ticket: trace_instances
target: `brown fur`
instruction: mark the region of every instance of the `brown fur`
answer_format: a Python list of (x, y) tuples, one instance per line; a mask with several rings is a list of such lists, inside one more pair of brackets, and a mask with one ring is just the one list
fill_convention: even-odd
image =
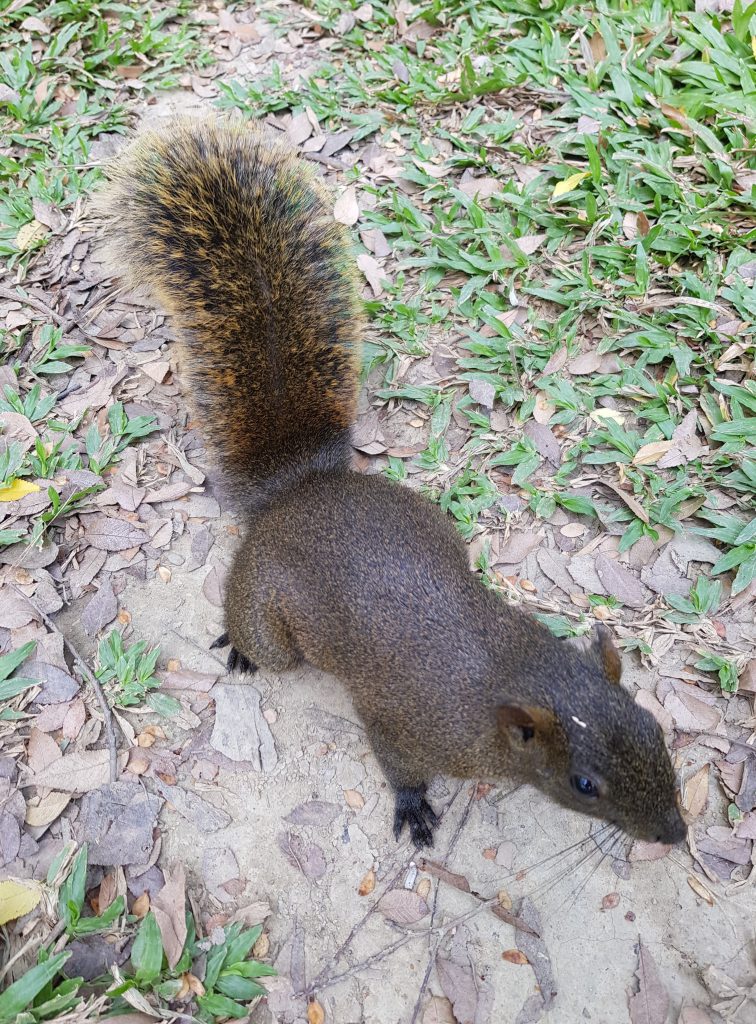
[[(348, 686), (385, 773), (397, 792), (397, 827), (407, 820), (416, 841), (429, 842), (436, 817), (423, 798), (427, 782), (438, 772), (465, 778), (508, 775), (533, 784), (567, 807), (615, 822), (633, 836), (677, 842), (685, 832), (675, 801), (675, 778), (660, 728), (618, 683), (622, 664), (606, 629), (587, 647), (555, 639), (545, 627), (483, 587), (469, 571), (465, 546), (448, 518), (420, 496), (383, 478), (347, 471), (348, 428), (354, 419), (360, 315), (347, 259), (346, 234), (330, 220), (330, 205), (308, 169), (278, 145), (265, 142), (259, 131), (210, 125), (179, 128), (134, 144), (115, 168), (113, 183), (101, 202), (132, 280), (145, 280), (183, 328), (192, 396), (206, 416), (205, 430), (229, 473), (248, 482), (254, 511), (230, 576), (226, 606), (228, 636), (236, 654), (265, 669), (288, 670), (304, 660), (339, 677)], [(574, 790), (575, 777), (586, 775), (597, 784), (599, 797), (587, 797)]]

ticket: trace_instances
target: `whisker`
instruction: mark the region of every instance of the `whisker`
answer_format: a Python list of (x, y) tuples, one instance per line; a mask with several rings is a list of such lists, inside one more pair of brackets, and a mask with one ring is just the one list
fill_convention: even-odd
[(500, 882), (505, 883), (512, 880), (521, 880), (522, 874), (531, 875), (548, 865), (563, 858), (567, 858), (579, 851), (588, 844), (595, 844), (597, 837), (602, 836), (606, 838), (607, 831), (617, 827), (610, 824), (602, 825), (597, 831), (569, 845), (526, 867), (510, 873), (502, 878)]
[[(538, 895), (542, 897), (546, 895), (568, 876), (573, 874), (584, 864), (589, 861), (601, 851), (601, 847), (594, 842), (591, 847), (587, 852), (583, 853), (579, 860), (575, 864), (568, 863), (559, 871), (557, 875), (546, 879), (527, 894), (529, 896)], [(590, 835), (589, 839), (595, 838)]]

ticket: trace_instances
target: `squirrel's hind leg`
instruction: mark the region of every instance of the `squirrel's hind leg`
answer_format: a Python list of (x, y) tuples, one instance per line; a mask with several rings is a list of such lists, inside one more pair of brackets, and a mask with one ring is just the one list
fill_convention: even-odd
[[(227, 643), (231, 643), (232, 649), (229, 658), (229, 670), (237, 666), (243, 671), (253, 671), (257, 667), (277, 672), (292, 670), (298, 667), (303, 659), (294, 641), (283, 610), (273, 597), (261, 597), (252, 607), (240, 608), (239, 603), (227, 602), (226, 609), (228, 631), (224, 636)], [(245, 663), (254, 667), (244, 669)]]
[[(232, 645), (227, 660), (227, 671), (231, 672), (237, 669), (243, 673), (254, 674), (259, 667)], [(210, 646), (211, 650), (228, 646), (231, 642), (228, 632), (223, 632)]]

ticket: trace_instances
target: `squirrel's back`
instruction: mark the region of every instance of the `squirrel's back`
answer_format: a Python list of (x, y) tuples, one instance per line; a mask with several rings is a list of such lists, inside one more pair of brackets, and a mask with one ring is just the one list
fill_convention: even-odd
[(172, 316), (187, 355), (181, 368), (202, 429), (226, 470), (238, 480), (258, 482), (295, 475), (302, 470), (348, 467), (350, 427), (355, 417), (363, 320), (346, 229), (334, 221), (330, 196), (309, 165), (297, 158), (288, 147), (259, 127), (220, 120), (175, 123), (167, 130), (142, 133), (121, 152), (95, 205), (106, 221), (106, 244), (112, 270), (132, 285), (146, 288)]

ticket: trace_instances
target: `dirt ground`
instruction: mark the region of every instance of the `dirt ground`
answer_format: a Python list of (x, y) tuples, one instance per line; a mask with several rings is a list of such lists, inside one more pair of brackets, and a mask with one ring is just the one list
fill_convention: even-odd
[[(222, 676), (211, 696), (222, 686), (235, 710), (259, 698), (264, 717), (245, 717), (236, 732), (238, 763), (219, 757), (207, 730), (181, 732), (171, 722), (169, 747), (189, 743), (195, 758), (213, 757), (223, 765), (211, 782), (198, 781), (189, 758), (177, 780), (229, 815), (226, 827), (201, 822), (198, 829), (170, 809), (163, 812), (161, 863), (184, 862), (189, 880), (207, 880), (214, 864), (233, 851), (244, 886), (241, 903), (270, 902), (270, 940), (281, 978), (270, 981), (270, 1000), (254, 1012), (253, 1021), (302, 1021), (307, 1006), (301, 993), (312, 985), (330, 1020), (351, 1024), (404, 1024), (414, 1019), (434, 1021), (428, 998), (456, 992), (458, 1020), (616, 1024), (628, 1020), (628, 998), (639, 963), (639, 940), (652, 953), (675, 1020), (681, 1006), (710, 1003), (700, 975), (713, 964), (747, 985), (752, 965), (752, 925), (756, 904), (750, 883), (726, 896), (722, 886), (711, 886), (717, 901), (712, 907), (689, 886), (689, 855), (678, 850), (657, 861), (628, 861), (623, 851), (602, 860), (593, 844), (560, 854), (597, 830), (595, 824), (554, 806), (530, 787), (509, 792), (505, 784), (484, 788), (438, 778), (429, 793), (435, 808), (445, 808), (435, 847), (426, 856), (468, 882), (484, 898), (505, 890), (515, 901), (531, 893), (542, 942), (534, 944), (454, 885), (417, 869), (419, 861), (406, 836), (396, 845), (391, 832), (392, 799), (342, 685), (312, 669), (284, 675)], [(203, 589), (208, 567), (187, 571), (174, 564), (170, 583), (129, 584), (120, 597), (138, 635), (161, 646), (164, 657), (179, 659), (184, 669), (218, 673), (222, 665), (207, 649), (222, 627), (222, 612), (207, 601)], [(210, 573), (227, 565), (235, 547), (235, 518), (224, 515), (217, 523)], [(409, 904), (382, 914), (380, 897), (395, 886), (404, 887)], [(648, 686), (650, 681), (626, 658), (625, 685)], [(442, 987), (433, 966), (437, 958), (452, 965)], [(360, 897), (358, 888), (372, 870), (375, 874), (375, 891)], [(187, 537), (171, 549), (175, 564), (188, 555)], [(431, 882), (424, 903), (414, 897), (423, 878)], [(531, 964), (507, 960), (519, 946)], [(555, 993), (545, 1014), (539, 993)], [(707, 816), (718, 822), (720, 809), (713, 806)], [(687, 747), (682, 758), (688, 774), (691, 760)], [(748, 1008), (743, 1015), (722, 1018), (747, 1022)], [(253, 764), (260, 749), (262, 765)]]
[[(756, 1019), (754, 936), (756, 901), (752, 881), (726, 883), (692, 873), (693, 861), (686, 849), (602, 847), (599, 826), (551, 804), (530, 787), (513, 790), (499, 779), (477, 784), (435, 779), (428, 798), (444, 815), (434, 849), (421, 855), (391, 834), (392, 797), (341, 683), (309, 669), (286, 675), (225, 676), (223, 659), (208, 648), (222, 630), (221, 582), (239, 539), (240, 520), (218, 486), (196, 487), (190, 521), (213, 540), (207, 560), (191, 558), (194, 532), (173, 539), (160, 564), (166, 571), (143, 581), (130, 578), (118, 595), (118, 609), (129, 614), (133, 636), (161, 646), (161, 664), (201, 673), (203, 682), (186, 700), (184, 717), (162, 719), (166, 737), (152, 754), (149, 787), (156, 783), (167, 802), (161, 815), (160, 865), (185, 864), (189, 891), (205, 886), (211, 909), (226, 917), (252, 906), (264, 920), (279, 978), (265, 980), (270, 996), (252, 1011), (252, 1021), (288, 1023), (307, 1019), (307, 995), (314, 994), (330, 1022), (341, 1024), (528, 1024), (539, 1020), (554, 1024), (655, 1024), (662, 1019), (688, 1024), (747, 1023)], [(150, 105), (145, 121), (208, 110), (211, 104), (184, 90)], [(55, 622), (86, 656), (93, 656), (97, 643), (80, 628), (82, 599), (59, 612)], [(637, 654), (624, 654), (624, 685), (656, 693), (660, 676), (641, 667)], [(711, 750), (694, 743), (675, 750), (675, 766), (688, 779), (711, 757)], [(712, 785), (708, 806), (696, 823), (697, 836), (727, 820), (724, 799)], [(546, 593), (552, 586), (530, 553), (522, 571)], [(205, 516), (202, 502), (220, 501), (220, 515)], [(495, 909), (528, 924), (530, 932), (506, 922)], [(190, 793), (197, 801), (176, 806), (179, 793)], [(362, 425), (374, 414), (363, 400)], [(244, 78), (241, 57), (234, 72)]]

